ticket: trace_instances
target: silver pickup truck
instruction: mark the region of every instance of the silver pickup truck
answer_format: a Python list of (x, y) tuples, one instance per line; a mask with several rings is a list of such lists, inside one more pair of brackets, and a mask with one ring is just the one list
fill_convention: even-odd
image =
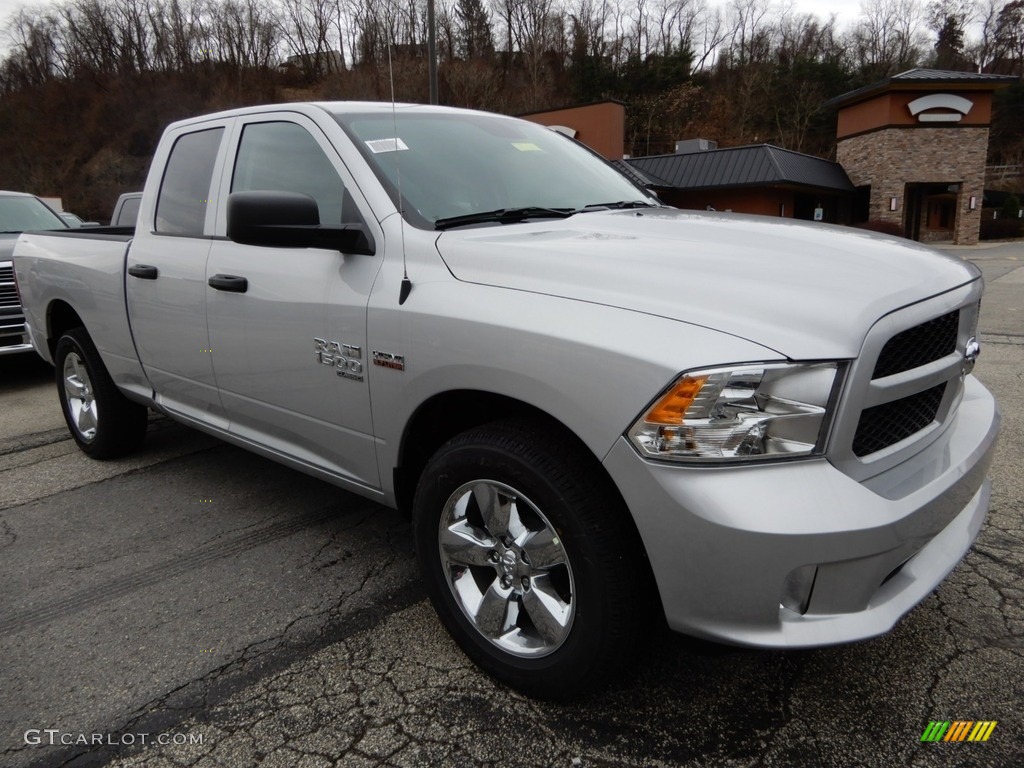
[(999, 415), (993, 398), (973, 376), (982, 281), (975, 267), (906, 242), (828, 226), (666, 208), (577, 143), (541, 127), (498, 115), (415, 105), (316, 103), (243, 109), (175, 123), (164, 132), (145, 187), (137, 228), (26, 234), (14, 256), (33, 344), (55, 366), (60, 401), (72, 435), (87, 454), (103, 459), (136, 449), (143, 441), (149, 408), (386, 505), (409, 509), (423, 583), (444, 624), (466, 653), (490, 674), (536, 697), (567, 697), (604, 681), (622, 661), (635, 658), (648, 621), (662, 615), (677, 632), (753, 647), (798, 648), (854, 641), (884, 633), (933, 590), (970, 547), (985, 519)]

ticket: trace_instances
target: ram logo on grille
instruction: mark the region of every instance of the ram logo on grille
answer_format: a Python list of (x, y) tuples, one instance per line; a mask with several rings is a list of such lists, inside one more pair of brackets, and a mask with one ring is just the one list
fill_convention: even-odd
[(964, 361), (962, 368), (963, 375), (969, 375), (973, 370), (977, 360), (980, 355), (981, 348), (980, 343), (975, 336), (968, 340), (965, 350)]

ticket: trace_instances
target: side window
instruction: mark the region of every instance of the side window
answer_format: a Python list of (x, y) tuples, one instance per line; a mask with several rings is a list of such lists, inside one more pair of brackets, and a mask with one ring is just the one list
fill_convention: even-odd
[(357, 221), (359, 217), (355, 210), (339, 176), (326, 155), (312, 136), (301, 126), (286, 121), (246, 124), (241, 137), (234, 169), (231, 191), (286, 191), (309, 195), (317, 201), (321, 224), (334, 224)]
[(161, 184), (156, 211), (156, 231), (160, 233), (202, 236), (204, 228), (214, 166), (224, 132), (224, 128), (216, 128), (183, 135), (176, 140), (170, 154)]
[(118, 220), (115, 225), (118, 226), (135, 226), (139, 215), (141, 197), (131, 197), (124, 201), (118, 216)]

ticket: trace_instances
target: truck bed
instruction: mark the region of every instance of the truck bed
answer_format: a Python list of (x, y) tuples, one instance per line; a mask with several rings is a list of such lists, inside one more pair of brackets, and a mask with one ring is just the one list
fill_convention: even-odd
[(129, 245), (134, 236), (134, 227), (101, 227), (96, 228), (24, 233), (19, 240), (15, 264), (30, 333), (36, 350), (48, 361), (52, 363), (52, 340), (46, 338), (47, 318), (37, 314), (46, 307), (51, 314), (65, 307), (80, 317), (84, 326), (89, 328), (106, 365), (116, 383), (138, 391), (139, 384), (145, 380), (135, 352), (126, 310), (125, 279), (125, 261)]

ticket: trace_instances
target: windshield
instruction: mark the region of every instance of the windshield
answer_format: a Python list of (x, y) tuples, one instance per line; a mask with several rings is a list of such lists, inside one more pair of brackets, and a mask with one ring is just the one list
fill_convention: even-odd
[[(406, 219), (414, 225), (430, 229), (451, 226), (448, 220), (480, 213), (529, 209), (535, 215), (543, 216), (543, 209), (572, 212), (591, 206), (640, 201), (648, 205), (659, 204), (598, 157), (566, 137), (536, 124), (497, 115), (457, 113), (412, 114), (400, 111), (396, 114), (336, 115), (337, 119), (359, 148), (398, 206), (399, 175)], [(522, 217), (491, 218), (495, 222), (523, 221)]]
[(43, 203), (34, 197), (16, 197), (0, 196), (0, 233), (15, 233), (34, 230), (64, 229), (68, 226)]

